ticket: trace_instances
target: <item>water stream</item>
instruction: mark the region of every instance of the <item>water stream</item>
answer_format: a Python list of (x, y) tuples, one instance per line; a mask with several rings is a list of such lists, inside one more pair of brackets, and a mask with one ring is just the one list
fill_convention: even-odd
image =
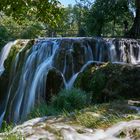
[(0, 76), (1, 76), (5, 69), (4, 67), (4, 63), (8, 56), (13, 45), (14, 46), (15, 45), (17, 41), (11, 41), (7, 43), (3, 48), (0, 54)]

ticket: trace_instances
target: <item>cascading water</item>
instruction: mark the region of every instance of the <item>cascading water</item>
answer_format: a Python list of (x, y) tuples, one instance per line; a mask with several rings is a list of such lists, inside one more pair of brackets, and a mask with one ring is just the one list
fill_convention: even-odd
[(4, 66), (4, 62), (7, 58), (11, 48), (14, 44), (16, 44), (17, 41), (11, 41), (5, 45), (2, 50), (0, 54), (0, 76), (1, 76), (5, 69)]
[[(16, 56), (12, 68), (10, 77), (8, 90), (6, 96), (5, 108), (1, 112), (0, 118), (0, 122), (2, 122), (3, 117), (7, 118), (15, 122), (17, 122), (24, 119), (34, 106), (35, 103), (42, 98), (45, 98), (46, 94), (50, 94), (46, 90), (47, 79), (49, 74), (50, 70), (54, 68), (60, 72), (66, 89), (71, 89), (79, 73), (80, 73), (89, 65), (96, 62), (97, 63), (105, 62), (109, 61), (117, 63), (124, 63), (139, 64), (140, 60), (140, 45), (139, 41), (135, 40), (123, 40), (125, 39), (119, 40), (112, 39), (80, 38), (58, 38), (56, 39), (44, 39), (35, 41), (32, 47), (24, 46), (19, 52)], [(0, 57), (0, 66), (2, 70), (4, 61), (8, 55), (10, 48), (16, 42), (10, 42), (4, 47), (9, 49), (4, 56)], [(3, 48), (2, 55), (5, 51)]]

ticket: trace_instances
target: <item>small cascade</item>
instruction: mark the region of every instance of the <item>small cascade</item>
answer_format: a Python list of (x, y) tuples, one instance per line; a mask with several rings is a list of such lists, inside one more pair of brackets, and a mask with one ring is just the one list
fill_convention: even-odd
[(117, 59), (117, 53), (116, 55), (117, 51), (116, 53), (116, 48), (112, 41), (109, 42), (109, 46), (110, 60), (111, 62), (115, 62)]
[[(5, 107), (1, 109), (0, 121), (1, 123), (4, 117), (9, 119), (15, 123), (25, 119), (28, 114), (34, 106), (37, 101), (42, 99), (46, 99), (46, 95), (51, 94), (46, 90), (51, 85), (46, 85), (49, 71), (53, 68), (55, 72), (55, 70), (60, 73), (59, 77), (61, 77), (63, 82), (66, 89), (71, 89), (78, 75), (82, 72), (90, 65), (95, 63), (97, 64), (101, 64), (109, 61), (113, 63), (117, 63), (122, 64), (126, 63), (138, 65), (140, 62), (140, 45), (139, 41), (135, 40), (115, 39), (91, 38), (49, 38), (51, 39), (46, 39), (36, 40), (30, 47), (27, 42), (22, 49), (20, 49), (15, 57), (13, 65), (12, 64), (11, 69), (8, 86), (8, 91), (5, 93), (6, 97), (2, 100), (6, 101), (4, 102)], [(9, 42), (3, 49), (0, 56), (0, 75), (4, 69), (3, 65), (10, 51), (10, 48), (14, 45), (16, 45), (16, 41), (12, 42)]]
[(66, 84), (66, 89), (71, 89), (79, 73), (79, 72), (75, 74), (71, 77), (71, 78)]
[(7, 58), (9, 53), (12, 46), (16, 44), (17, 41), (11, 41), (5, 45), (2, 50), (0, 54), (0, 76), (1, 76), (5, 69), (4, 67), (4, 63)]
[(94, 64), (104, 64), (102, 62), (98, 61), (93, 61), (89, 60), (81, 69), (81, 70), (72, 76), (71, 78), (67, 83), (66, 81), (66, 85), (65, 83), (66, 87), (65, 85), (66, 89), (71, 89), (73, 87), (74, 83), (76, 80), (79, 74), (83, 72), (89, 65)]
[(0, 113), (0, 128), (1, 126), (4, 118), (5, 112), (5, 110), (4, 113), (3, 111), (1, 115)]

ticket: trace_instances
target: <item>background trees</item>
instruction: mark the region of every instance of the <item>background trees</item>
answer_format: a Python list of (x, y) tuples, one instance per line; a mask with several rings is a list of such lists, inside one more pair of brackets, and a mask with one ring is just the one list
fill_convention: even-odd
[(58, 0), (6, 0), (4, 1), (0, 1), (0, 32), (1, 38), (0, 36), (1, 43), (6, 42), (3, 40), (8, 40), (18, 38), (34, 38), (40, 36), (98, 36), (124, 36), (138, 38), (140, 37), (140, 4), (139, 0), (76, 0), (76, 4), (74, 6), (70, 5), (68, 7), (64, 7), (60, 4)]
[(41, 36), (46, 36), (46, 30), (56, 28), (61, 21), (61, 18), (63, 14), (63, 9), (64, 9), (59, 2), (60, 1), (54, 0), (6, 0), (4, 1), (0, 1), (0, 45), (2, 45), (3, 46), (7, 41), (16, 39), (17, 38), (35, 38)]
[(122, 36), (124, 33), (124, 21), (127, 21), (129, 25), (130, 28), (132, 23), (133, 17), (132, 13), (129, 9), (129, 4), (127, 0), (96, 0), (92, 6), (89, 13), (87, 17), (87, 20), (88, 30), (90, 34), (101, 36), (101, 35), (106, 36)]
[(140, 38), (140, 0), (135, 0), (135, 7), (136, 11), (135, 9), (136, 13), (136, 14), (133, 25), (129, 33), (128, 32), (128, 37), (136, 38)]

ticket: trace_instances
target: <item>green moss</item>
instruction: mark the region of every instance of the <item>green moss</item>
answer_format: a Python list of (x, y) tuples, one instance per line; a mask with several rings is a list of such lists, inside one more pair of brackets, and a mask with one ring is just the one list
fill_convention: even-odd
[(140, 70), (139, 68), (134, 66), (123, 65), (107, 63), (106, 64), (99, 66), (92, 66), (88, 68), (81, 74), (79, 76), (75, 83), (75, 87), (83, 89), (85, 91), (92, 93), (92, 100), (94, 103), (97, 102), (105, 102), (118, 99), (128, 99), (140, 97), (140, 92), (139, 94), (140, 86)]

